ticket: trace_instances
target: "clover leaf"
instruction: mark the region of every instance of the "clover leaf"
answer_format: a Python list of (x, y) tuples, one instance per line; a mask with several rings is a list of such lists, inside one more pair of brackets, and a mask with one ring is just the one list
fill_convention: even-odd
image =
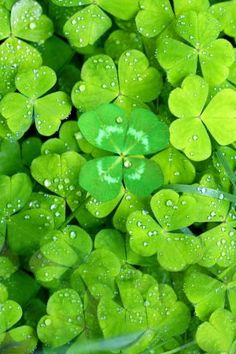
[(168, 79), (172, 85), (178, 85), (184, 78), (190, 74), (195, 74), (197, 70), (198, 59), (199, 61), (202, 75), (207, 82), (211, 85), (219, 85), (226, 79), (229, 73), (229, 67), (233, 64), (234, 58), (233, 48), (227, 40), (223, 39), (217, 39), (221, 30), (220, 23), (208, 12), (203, 12), (197, 13), (193, 11), (189, 11), (178, 16), (176, 23), (176, 31), (181, 40), (173, 38), (164, 38), (157, 43), (157, 58), (161, 66), (166, 70)]
[[(155, 216), (157, 217), (164, 227), (163, 230), (160, 226), (151, 216), (139, 211), (134, 212), (129, 215), (126, 226), (130, 237), (130, 246), (133, 251), (139, 255), (148, 257), (157, 253), (157, 258), (162, 267), (170, 271), (178, 271), (187, 267), (187, 265), (196, 263), (202, 258), (202, 249), (201, 240), (191, 235), (185, 234), (177, 230), (193, 222), (187, 212), (189, 206), (191, 209), (195, 202), (191, 199), (185, 199), (184, 197), (180, 198), (180, 206), (178, 195), (170, 193), (167, 189), (166, 193), (162, 191), (152, 197), (151, 203), (151, 207)], [(175, 209), (180, 207), (182, 198), (184, 205), (182, 218), (175, 219), (174, 214)], [(158, 208), (166, 208), (166, 213)], [(169, 232), (169, 230), (173, 230), (175, 232)]]
[(236, 5), (235, 1), (229, 1), (225, 2), (221, 2), (210, 7), (210, 12), (221, 24), (223, 28), (224, 33), (235, 38), (236, 34), (235, 24), (236, 18), (236, 14), (235, 16), (236, 10)]
[(196, 172), (194, 166), (189, 159), (180, 152), (171, 146), (166, 149), (153, 156), (152, 159), (158, 163), (163, 173), (164, 179), (164, 184), (179, 184), (183, 183), (189, 184), (193, 182), (195, 178)]
[(220, 145), (225, 145), (233, 143), (236, 139), (236, 122), (234, 110), (236, 103), (236, 94), (234, 90), (230, 89), (224, 89), (215, 95), (205, 108), (209, 90), (207, 83), (199, 76), (192, 75), (186, 78), (183, 82), (181, 88), (177, 88), (170, 93), (169, 100), (169, 107), (172, 113), (179, 118), (172, 122), (170, 128), (170, 140), (174, 147), (184, 152), (191, 160), (198, 161), (207, 159), (211, 154), (211, 141), (208, 135), (208, 131)]
[(76, 83), (72, 91), (72, 100), (75, 106), (81, 111), (87, 111), (96, 108), (99, 104), (108, 103), (115, 100), (123, 106), (128, 107), (134, 104), (142, 105), (143, 103), (151, 101), (158, 97), (162, 86), (162, 81), (161, 76), (158, 70), (150, 66), (147, 57), (141, 52), (137, 50), (128, 50), (121, 55), (118, 64), (118, 73), (115, 65), (112, 59), (106, 55), (97, 55), (90, 58), (84, 63), (81, 72), (81, 77), (82, 81)]
[(42, 8), (39, 3), (33, 0), (18, 0), (13, 6), (11, 10), (10, 15), (7, 9), (1, 6), (0, 10), (0, 14), (1, 22), (3, 21), (3, 26), (1, 30), (0, 36), (1, 40), (7, 38), (11, 33), (15, 36), (22, 39), (29, 41), (35, 42), (44, 41), (52, 35), (53, 31), (53, 23), (46, 15), (42, 14)]
[[(128, 121), (124, 111), (120, 108), (112, 104), (110, 105), (102, 105), (95, 111), (84, 113), (79, 119), (79, 127), (83, 135), (90, 143), (99, 148), (118, 154), (120, 156), (109, 156), (88, 161), (81, 169), (80, 178), (80, 185), (86, 190), (90, 192), (92, 196), (102, 201), (106, 201), (114, 198), (119, 194), (122, 184), (122, 176), (124, 179), (124, 183), (126, 187), (130, 192), (139, 196), (146, 196), (161, 185), (162, 181), (162, 175), (158, 165), (153, 161), (133, 156), (140, 154), (147, 155), (162, 149), (168, 144), (168, 130), (165, 124), (159, 121), (157, 117), (151, 112), (141, 109), (137, 109), (132, 112)], [(106, 194), (105, 196), (103, 190), (106, 185)]]
[(0, 303), (1, 307), (0, 316), (0, 333), (1, 335), (14, 325), (19, 321), (22, 315), (22, 310), (20, 306), (14, 301), (10, 300), (8, 300), (8, 293), (6, 287), (2, 284), (0, 282)]
[(36, 181), (51, 191), (63, 197), (67, 197), (71, 192), (78, 188), (78, 180), (81, 166), (83, 165), (85, 161), (84, 158), (77, 153), (73, 151), (69, 151), (60, 155), (58, 154), (54, 154), (42, 155), (33, 160), (31, 167), (32, 175)]
[(231, 312), (224, 309), (217, 309), (211, 316), (208, 322), (205, 322), (200, 325), (197, 330), (196, 337), (197, 342), (200, 347), (201, 348), (208, 353), (213, 354), (219, 354), (224, 352), (227, 353), (231, 353), (231, 349), (233, 342), (235, 338), (235, 322), (234, 317)]
[(40, 134), (48, 136), (56, 132), (60, 125), (62, 119), (67, 118), (71, 110), (70, 100), (66, 94), (62, 92), (55, 92), (42, 97), (46, 92), (55, 85), (56, 80), (56, 76), (54, 71), (48, 67), (40, 67), (39, 69), (35, 69), (20, 73), (16, 77), (15, 83), (17, 88), (20, 93), (9, 93), (3, 98), (0, 104), (0, 111), (7, 121), (10, 130), (17, 134), (21, 137), (30, 127), (33, 119)]
[(83, 329), (83, 306), (80, 297), (76, 291), (69, 288), (65, 288), (54, 293), (49, 299), (47, 306), (47, 311), (48, 315), (43, 316), (40, 320), (37, 327), (37, 333), (41, 341), (47, 345), (54, 347), (58, 347), (66, 343), (76, 337)]
[(16, 354), (29, 353), (33, 352), (36, 348), (37, 344), (38, 341), (34, 330), (32, 327), (25, 325), (10, 329), (5, 335), (3, 340), (0, 344), (2, 353), (4, 354), (8, 354), (12, 353), (12, 349), (14, 346), (14, 353)]

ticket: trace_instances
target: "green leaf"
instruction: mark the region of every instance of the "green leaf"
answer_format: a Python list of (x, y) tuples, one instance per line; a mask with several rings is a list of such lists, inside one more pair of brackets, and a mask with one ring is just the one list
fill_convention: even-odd
[(0, 334), (1, 334), (10, 328), (16, 323), (19, 321), (22, 316), (22, 310), (20, 306), (14, 301), (10, 300), (7, 300), (7, 295), (6, 288), (1, 286), (0, 291), (1, 304), (0, 321)]
[(116, 230), (112, 229), (103, 229), (98, 232), (95, 237), (94, 243), (94, 247), (97, 249), (104, 249), (108, 250), (112, 252), (123, 262), (126, 258), (125, 240), (121, 233)]
[(35, 209), (23, 211), (11, 217), (10, 221), (8, 223), (8, 240), (9, 248), (14, 252), (21, 255), (29, 255), (38, 248), (40, 241), (41, 237), (54, 228), (54, 221), (52, 216), (50, 212), (43, 209), (39, 208)]
[(30, 137), (22, 142), (22, 161), (24, 165), (30, 166), (34, 158), (38, 157), (40, 154), (40, 152), (42, 144), (41, 140), (37, 137)]
[(13, 34), (16, 36), (26, 40), (36, 42), (43, 41), (52, 36), (53, 32), (53, 24), (51, 20), (47, 16), (42, 14), (42, 8), (39, 3), (33, 0), (20, 0), (13, 5), (11, 12), (11, 26)]
[(21, 170), (22, 164), (21, 160), (20, 147), (19, 143), (17, 141), (13, 141), (1, 140), (0, 143), (0, 174), (9, 175), (16, 173)]
[(161, 152), (151, 158), (156, 162), (157, 162), (161, 169), (164, 177), (164, 184), (179, 184), (183, 183), (190, 184), (194, 181), (196, 173), (194, 166), (189, 159), (185, 157), (182, 153), (170, 146), (170, 147)]
[(112, 23), (110, 18), (96, 5), (92, 4), (75, 13), (65, 24), (63, 29), (65, 35), (68, 39), (69, 43), (73, 46), (78, 48), (87, 46), (92, 45), (111, 27)]
[(128, 50), (122, 54), (119, 60), (118, 67), (119, 78), (120, 86), (120, 93), (133, 99), (144, 102), (149, 102), (157, 98), (161, 91), (162, 87), (162, 79), (161, 75), (158, 70), (150, 66), (148, 59), (143, 53), (137, 50)]
[(221, 267), (227, 267), (232, 264), (236, 262), (236, 233), (230, 224), (224, 223), (219, 225), (203, 233), (202, 233), (200, 237), (203, 243), (204, 248), (204, 252), (203, 257), (199, 264), (205, 267), (211, 267), (217, 264)]
[(197, 263), (202, 257), (202, 247), (200, 239), (194, 236), (177, 233), (165, 233), (167, 234), (160, 235), (157, 240), (157, 257), (158, 261), (163, 268), (169, 271), (173, 272), (177, 272), (182, 270), (188, 267), (189, 265)]
[(121, 201), (121, 202), (116, 210), (112, 220), (115, 228), (116, 229), (122, 232), (126, 232), (126, 222), (128, 217), (131, 213), (132, 212), (138, 210), (144, 210), (148, 208), (149, 202), (148, 204), (149, 200), (148, 198), (141, 199), (127, 191), (126, 191)]
[(22, 137), (24, 133), (28, 130), (32, 123), (33, 108), (32, 104), (28, 98), (18, 93), (9, 93), (3, 98), (0, 104), (0, 112), (6, 120), (9, 128), (13, 133), (17, 134), (18, 137)]
[(70, 99), (66, 93), (58, 91), (50, 94), (41, 98), (37, 99), (34, 104), (35, 121), (36, 127), (40, 134), (47, 136), (53, 135), (59, 128), (62, 120), (67, 119), (70, 113), (72, 108)]
[(10, 177), (4, 175), (0, 175), (0, 192), (1, 198), (0, 202), (1, 214), (7, 217), (15, 213), (24, 207), (30, 197), (32, 190), (32, 186), (30, 178), (24, 173), (18, 173)]
[(21, 93), (27, 97), (29, 97), (34, 100), (42, 96), (54, 86), (56, 82), (56, 75), (54, 71), (49, 67), (45, 66), (41, 66), (40, 68), (26, 71), (19, 73), (16, 77), (15, 84), (16, 82), (16, 87)]
[(14, 349), (14, 354), (29, 353), (33, 352), (36, 348), (37, 344), (37, 340), (34, 329), (32, 327), (24, 325), (24, 326), (17, 327), (7, 332), (2, 343), (1, 342), (2, 348), (2, 353), (5, 354), (11, 354), (12, 352), (13, 347)]
[(172, 85), (176, 86), (187, 76), (191, 74), (195, 74), (197, 69), (197, 62), (198, 56), (195, 50), (191, 47), (175, 39), (167, 38), (162, 40), (158, 41), (157, 46), (157, 58), (160, 65), (166, 70), (168, 80)]
[(128, 219), (126, 224), (127, 230), (130, 236), (130, 245), (132, 250), (136, 253), (140, 255), (148, 257), (154, 255), (157, 251), (158, 239), (159, 235), (162, 231), (160, 227), (154, 220), (151, 216), (145, 214), (140, 211), (135, 211), (129, 215)]
[(118, 81), (115, 64), (111, 58), (105, 55), (98, 55), (90, 58), (85, 62), (82, 68), (81, 73), (81, 77), (82, 81), (76, 83), (72, 91), (72, 101), (76, 108), (82, 111), (90, 110), (95, 108), (101, 104), (110, 102), (116, 98), (119, 94)]
[(105, 150), (120, 154), (123, 151), (124, 141), (127, 128), (127, 119), (125, 113), (122, 109), (115, 105), (109, 104), (99, 106), (96, 110), (84, 113), (79, 118), (78, 124), (81, 132), (87, 141), (93, 145), (104, 150)]
[(202, 115), (202, 121), (203, 121), (214, 138), (220, 145), (225, 145), (230, 144), (236, 141), (236, 119), (235, 115), (236, 99), (236, 92), (230, 89), (226, 89), (219, 92), (210, 102), (204, 111)]
[(218, 309), (210, 316), (209, 322), (205, 322), (200, 325), (197, 330), (196, 337), (197, 342), (201, 349), (207, 352), (211, 353), (215, 353), (217, 354), (225, 352), (226, 353), (230, 353), (230, 349), (234, 339), (235, 339), (235, 321), (232, 313), (224, 309)]
[(60, 155), (56, 154), (42, 155), (33, 160), (31, 167), (31, 172), (36, 181), (47, 188), (51, 191), (63, 197), (65, 197), (78, 187), (78, 182), (80, 170), (81, 167), (85, 162), (84, 158), (75, 152), (69, 151)]
[(217, 18), (217, 19), (221, 24), (223, 28), (224, 33), (229, 36), (235, 37), (236, 36), (235, 25), (234, 27), (235, 19), (235, 2), (233, 1), (229, 1), (225, 2), (221, 2), (218, 4), (213, 5), (210, 7), (210, 11), (213, 16)]
[(145, 37), (149, 38), (155, 37), (165, 30), (173, 20), (174, 16), (169, 0), (165, 0), (160, 2), (151, 0), (140, 0), (140, 9), (135, 19), (138, 31)]
[(86, 205), (87, 210), (94, 216), (97, 218), (103, 218), (110, 214), (116, 207), (118, 205), (124, 194), (124, 189), (122, 186), (120, 192), (114, 199), (109, 200), (105, 202), (102, 202), (96, 199), (97, 198), (90, 197), (87, 202)]
[[(82, 167), (79, 179), (80, 186), (90, 193), (92, 196), (101, 201), (107, 201), (112, 199), (116, 197), (119, 193), (121, 188), (122, 178), (122, 163), (120, 158), (115, 156), (110, 157), (106, 157), (94, 159), (89, 161)], [(106, 190), (106, 193), (103, 192)]]
[(98, 5), (113, 16), (123, 20), (128, 20), (134, 17), (139, 8), (139, 5), (138, 0), (114, 0), (111, 2), (108, 0), (97, 0)]
[(163, 176), (159, 166), (155, 161), (145, 159), (141, 158), (128, 157), (124, 162), (123, 172), (124, 174), (124, 181), (126, 189), (130, 192), (140, 197), (145, 197), (149, 195), (163, 184)]
[(194, 223), (196, 218), (195, 213), (197, 206), (195, 198), (190, 196), (179, 196), (179, 194), (172, 190), (165, 189), (156, 193), (151, 200), (151, 207), (154, 214), (157, 220), (160, 224), (165, 230), (170, 231), (177, 230), (190, 225)]
[(145, 155), (154, 153), (168, 146), (169, 139), (169, 131), (167, 125), (160, 121), (156, 115), (151, 112), (147, 110), (141, 109), (136, 109), (131, 113), (129, 121), (129, 126), (126, 135), (125, 145), (124, 146), (125, 154), (128, 155), (144, 154)]
[[(116, 255), (110, 251), (106, 249), (97, 249), (90, 254), (85, 263), (81, 264), (79, 268), (79, 272), (83, 280), (84, 281), (93, 297), (98, 300), (104, 296), (113, 297), (115, 294), (115, 277), (119, 274), (120, 270), (120, 262)], [(100, 276), (103, 274), (104, 276)]]
[(118, 30), (113, 31), (105, 42), (104, 46), (106, 54), (108, 55), (117, 63), (119, 59), (123, 52), (127, 50), (134, 49), (142, 51), (143, 46), (141, 36), (139, 35), (135, 32), (127, 32), (123, 30), (118, 29)]
[(0, 40), (2, 40), (6, 38), (10, 35), (11, 30), (10, 29), (10, 19), (9, 12), (5, 7), (1, 6), (0, 7), (0, 17), (1, 25), (0, 36)]
[(46, 345), (54, 347), (58, 347), (66, 343), (74, 338), (82, 331), (83, 327), (83, 307), (82, 302), (77, 292), (73, 289), (65, 288), (54, 293), (49, 299), (47, 306), (47, 311), (48, 315), (42, 317), (39, 322), (37, 328), (37, 333), (41, 341)]
[(184, 280), (184, 290), (186, 295), (189, 300), (194, 306), (196, 314), (201, 320), (206, 320), (212, 312), (219, 308), (223, 308), (225, 303), (225, 298), (226, 286), (220, 281), (212, 277), (211, 274), (206, 273), (204, 270), (198, 267), (190, 267), (186, 272)]
[(174, 0), (174, 6), (175, 12), (178, 16), (181, 13), (194, 10), (194, 11), (199, 12), (207, 11), (209, 7), (209, 1), (207, 0), (194, 0), (186, 2), (185, 0)]

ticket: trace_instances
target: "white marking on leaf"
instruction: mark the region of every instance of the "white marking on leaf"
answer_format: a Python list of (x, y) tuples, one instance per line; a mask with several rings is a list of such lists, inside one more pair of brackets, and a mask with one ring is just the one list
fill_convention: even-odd
[(135, 172), (132, 173), (127, 176), (130, 180), (140, 180), (145, 171), (145, 164), (143, 163), (141, 164), (140, 165), (140, 166), (136, 168)]
[(102, 165), (102, 161), (100, 160), (101, 161), (97, 161), (97, 166), (98, 174), (102, 181), (104, 181), (108, 183), (109, 184), (115, 184), (119, 182), (119, 178), (117, 177), (113, 177), (104, 170)]
[(149, 142), (148, 135), (144, 133), (146, 132), (136, 130), (135, 128), (130, 127), (128, 130), (127, 135), (129, 135), (135, 138), (135, 140), (136, 140), (144, 146), (145, 151), (149, 152)]
[(123, 128), (122, 127), (114, 126), (107, 126), (106, 128), (100, 129), (99, 130), (98, 135), (96, 139), (96, 143), (100, 145), (102, 145), (102, 141), (105, 139), (108, 139), (111, 135), (115, 133), (118, 134), (123, 134), (124, 132)]

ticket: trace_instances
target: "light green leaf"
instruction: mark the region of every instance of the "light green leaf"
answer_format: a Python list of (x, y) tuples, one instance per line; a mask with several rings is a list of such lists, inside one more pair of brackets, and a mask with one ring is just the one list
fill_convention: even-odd
[(190, 265), (197, 263), (201, 259), (202, 255), (202, 249), (201, 242), (198, 238), (194, 236), (177, 233), (165, 233), (167, 234), (160, 235), (157, 239), (157, 257), (158, 261), (162, 267), (168, 271), (173, 272), (178, 272), (184, 269)]
[(223, 223), (219, 225), (203, 233), (202, 233), (200, 237), (203, 243), (204, 248), (204, 252), (202, 260), (200, 260), (199, 265), (206, 267), (211, 267), (215, 265), (219, 265), (221, 267), (227, 267), (236, 262), (236, 233), (230, 224)]
[(13, 5), (11, 12), (11, 29), (15, 36), (31, 41), (36, 42), (43, 41), (52, 36), (53, 32), (53, 24), (51, 20), (47, 16), (42, 14), (42, 8), (39, 3), (33, 0), (20, 0)]
[(152, 197), (151, 202), (151, 207), (154, 214), (157, 220), (160, 224), (165, 230), (170, 231), (176, 230), (190, 225), (194, 223), (196, 218), (195, 211), (197, 207), (196, 201), (194, 197), (188, 196), (181, 196), (176, 192), (172, 190), (165, 189), (158, 192)]
[[(119, 193), (121, 188), (122, 178), (122, 163), (120, 158), (115, 156), (110, 157), (106, 157), (94, 159), (89, 161), (82, 167), (79, 179), (80, 186), (90, 193), (92, 196), (101, 201), (107, 201), (112, 199), (116, 197)], [(106, 190), (106, 193), (103, 191)]]
[(197, 330), (196, 337), (197, 342), (201, 349), (209, 353), (217, 353), (215, 354), (224, 353), (230, 353), (230, 349), (234, 339), (235, 339), (235, 321), (232, 313), (224, 309), (218, 309), (210, 316), (209, 322), (205, 322), (200, 325)]
[(49, 299), (47, 306), (47, 311), (48, 315), (42, 317), (39, 322), (37, 328), (37, 333), (41, 341), (46, 345), (54, 347), (58, 347), (68, 342), (77, 336), (82, 331), (83, 327), (83, 306), (80, 297), (76, 291), (68, 288), (65, 288), (54, 293)]
[(75, 106), (81, 111), (85, 111), (90, 110), (95, 108), (101, 104), (105, 103), (109, 103), (117, 97), (119, 93), (118, 81), (116, 69), (115, 65), (112, 59), (105, 55), (98, 55), (90, 58), (85, 62), (82, 68), (81, 73), (81, 78), (83, 81), (76, 83), (72, 91), (72, 101)]
[(108, 104), (99, 106), (95, 111), (86, 112), (79, 117), (78, 124), (81, 132), (87, 141), (93, 145), (104, 150), (113, 152), (118, 154), (122, 152), (124, 144), (125, 136), (127, 128), (127, 118), (124, 111), (116, 105)]
[(59, 195), (65, 197), (78, 187), (78, 182), (80, 170), (81, 167), (85, 162), (84, 158), (75, 152), (70, 151), (62, 154), (63, 155), (54, 154), (44, 155), (40, 156), (33, 160), (31, 167), (31, 172), (36, 181), (45, 187)]
[(21, 308), (16, 302), (11, 300), (7, 300), (8, 295), (7, 294), (7, 289), (3, 286), (1, 286), (0, 289), (1, 308), (0, 317), (0, 334), (1, 334), (10, 328), (16, 323), (19, 321), (22, 316), (22, 310)]
[(139, 198), (136, 196), (127, 191), (126, 191), (121, 201), (121, 202), (116, 210), (112, 220), (115, 228), (116, 229), (122, 232), (126, 232), (126, 222), (128, 217), (131, 213), (132, 212), (138, 210), (145, 210), (148, 208), (149, 204), (149, 198)]
[(53, 135), (59, 128), (62, 120), (68, 118), (72, 108), (70, 99), (68, 95), (64, 92), (58, 91), (45, 96), (36, 100), (34, 104), (35, 117), (35, 121), (36, 127), (40, 134), (47, 136)]
[(124, 162), (123, 172), (124, 174), (124, 181), (126, 189), (130, 192), (140, 197), (145, 197), (149, 195), (163, 184), (163, 176), (160, 168), (156, 162), (152, 160), (142, 159), (144, 158), (138, 158), (128, 157)]
[(228, 1), (226, 2), (221, 2), (210, 7), (210, 11), (213, 16), (217, 18), (217, 19), (221, 24), (223, 28), (224, 33), (229, 36), (234, 37), (236, 37), (235, 24), (236, 19), (235, 14), (235, 1)]
[(97, 249), (90, 254), (85, 263), (81, 264), (79, 268), (79, 272), (83, 280), (84, 281), (93, 297), (98, 300), (103, 296), (107, 296), (112, 298), (115, 294), (115, 277), (119, 274), (120, 270), (120, 262), (116, 255), (110, 251), (106, 249)]
[(15, 81), (16, 87), (21, 93), (27, 97), (29, 97), (34, 100), (34, 99), (38, 98), (44, 94), (48, 91), (55, 85), (56, 81), (56, 75), (54, 71), (49, 67), (45, 66), (41, 66), (39, 69), (35, 69), (22, 72), (17, 75)]
[(201, 113), (205, 105), (208, 96), (209, 90), (208, 85), (202, 77), (195, 75), (190, 75), (182, 82), (181, 88), (177, 88), (170, 93), (168, 101), (169, 108), (172, 114), (179, 118), (191, 118), (200, 116)]
[(149, 111), (139, 108), (141, 109), (136, 109), (131, 113), (129, 121), (129, 126), (126, 134), (126, 138), (124, 148), (124, 153), (127, 155), (132, 155), (143, 154), (145, 155), (154, 153), (168, 146), (169, 140), (169, 131), (167, 125), (160, 121), (156, 115)]
[(162, 79), (161, 75), (158, 70), (153, 67), (151, 67), (147, 58), (143, 53), (137, 50), (129, 50), (122, 54), (119, 60), (118, 67), (119, 78), (120, 86), (120, 93), (125, 96), (144, 102), (149, 102), (157, 98), (161, 91), (162, 87)]
[(197, 61), (198, 57), (197, 53), (195, 49), (175, 39), (169, 38), (158, 41), (157, 48), (157, 58), (160, 64), (166, 71), (168, 80), (172, 85), (176, 86), (187, 76), (191, 74), (195, 74), (197, 69)]
[(136, 253), (140, 255), (148, 257), (154, 255), (157, 251), (158, 239), (159, 235), (162, 231), (160, 227), (153, 218), (140, 211), (135, 211), (129, 215), (128, 219), (126, 224), (127, 230), (130, 236), (130, 245), (132, 250)]
[(203, 270), (199, 267), (190, 267), (186, 272), (184, 280), (184, 290), (186, 295), (189, 300), (194, 306), (196, 314), (201, 320), (206, 320), (212, 312), (219, 308), (223, 308), (225, 303), (225, 298), (226, 286), (220, 281), (214, 278), (209, 274)]
[(107, 12), (116, 17), (123, 20), (128, 20), (132, 18), (137, 12), (139, 8), (139, 1), (137, 0), (113, 0), (112, 2), (109, 0), (97, 0), (98, 5)]
[(150, 0), (140, 0), (140, 9), (135, 19), (138, 31), (144, 36), (148, 38), (155, 37), (165, 30), (173, 20), (174, 16), (169, 0), (160, 1)]
[(184, 0), (174, 0), (174, 7), (176, 15), (178, 15), (181, 13), (194, 10), (194, 11), (199, 12), (207, 11), (209, 7), (209, 1), (207, 0), (195, 0), (187, 1), (187, 2)]
[(10, 93), (5, 96), (0, 103), (0, 112), (6, 120), (9, 128), (13, 133), (17, 134), (18, 137), (22, 137), (27, 130), (28, 130), (32, 123), (33, 106), (28, 98), (18, 93)]
[(182, 14), (177, 18), (176, 27), (177, 33), (190, 44), (197, 49), (201, 49), (206, 48), (206, 46), (217, 38), (220, 32), (221, 28), (220, 23), (211, 15), (207, 12), (201, 12), (197, 13), (194, 11), (189, 11), (183, 14)]
[(194, 161), (200, 161), (205, 160), (210, 157), (211, 153), (211, 142), (206, 130), (200, 118), (187, 118), (185, 119), (178, 119), (171, 123), (170, 130), (170, 140), (174, 147), (184, 152), (188, 158)]
[(97, 249), (104, 249), (108, 250), (112, 252), (122, 261), (126, 260), (125, 240), (121, 233), (116, 230), (112, 229), (103, 229), (98, 232), (95, 237), (94, 243), (94, 247)]
[(92, 4), (75, 13), (65, 24), (63, 29), (64, 33), (68, 40), (71, 45), (78, 48), (87, 46), (92, 45), (111, 27), (112, 23), (110, 18), (96, 5)]
[(9, 12), (5, 7), (1, 6), (0, 7), (0, 20), (1, 24), (0, 35), (0, 40), (2, 40), (6, 38), (10, 35), (11, 30), (10, 29), (10, 16)]
[(224, 89), (214, 96), (204, 111), (202, 115), (202, 120), (205, 124), (210, 132), (217, 142), (221, 145), (225, 145), (230, 144), (236, 141), (236, 116), (235, 112), (236, 108), (236, 92), (231, 89)]
[(158, 163), (162, 171), (164, 178), (164, 184), (191, 184), (195, 178), (196, 173), (195, 168), (191, 161), (180, 152), (171, 146), (151, 158)]

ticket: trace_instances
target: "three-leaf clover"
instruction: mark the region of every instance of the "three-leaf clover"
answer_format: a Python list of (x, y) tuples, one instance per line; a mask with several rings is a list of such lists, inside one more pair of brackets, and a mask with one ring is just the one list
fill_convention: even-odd
[(168, 127), (163, 123), (152, 113), (143, 109), (137, 109), (132, 112), (128, 121), (124, 111), (120, 108), (112, 104), (99, 106), (95, 111), (84, 113), (79, 119), (79, 128), (86, 139), (92, 144), (97, 147), (110, 152), (116, 155), (99, 158), (88, 161), (81, 169), (80, 178), (80, 185), (94, 197), (101, 201), (106, 201), (114, 198), (119, 194), (122, 184), (123, 178), (125, 186), (130, 192), (139, 196), (147, 196), (160, 186), (163, 182), (163, 177), (160, 169), (157, 163), (136, 155), (148, 155), (162, 149), (168, 145)]
[(198, 161), (204, 160), (210, 157), (212, 151), (210, 138), (208, 135), (208, 131), (219, 145), (227, 145), (236, 141), (236, 116), (235, 112), (236, 102), (236, 92), (231, 89), (224, 89), (217, 93), (206, 106), (209, 90), (209, 86), (202, 77), (195, 75), (187, 77), (183, 82), (181, 88), (177, 88), (170, 93), (169, 100), (169, 107), (171, 111), (178, 119), (171, 123), (170, 130), (170, 140), (174, 147), (184, 152), (191, 160)]
[(0, 111), (1, 113), (7, 121), (7, 125), (13, 133), (17, 133), (18, 137), (20, 137), (28, 130), (31, 125), (33, 120), (35, 120), (36, 127), (39, 133), (46, 136), (49, 136), (55, 133), (58, 129), (62, 120), (67, 118), (71, 111), (71, 105), (69, 97), (65, 93), (60, 91), (51, 93), (45, 96), (45, 93), (51, 89), (56, 84), (56, 75), (54, 71), (48, 67), (43, 66), (38, 69), (29, 70), (18, 74), (15, 80), (16, 87), (20, 93), (10, 93), (4, 96), (4, 97), (0, 103)]
[(221, 24), (208, 12), (202, 12), (198, 13), (193, 11), (189, 11), (180, 15), (177, 19), (176, 24), (176, 31), (181, 40), (167, 37), (159, 41), (157, 47), (157, 57), (160, 64), (167, 72), (167, 77), (171, 84), (176, 85), (180, 83), (184, 78), (190, 74), (195, 74), (197, 70), (198, 62), (199, 61), (202, 74), (206, 81), (211, 85), (219, 85), (226, 79), (229, 73), (229, 67), (234, 63), (234, 51), (232, 46), (226, 39), (217, 39), (221, 30)]
[(149, 66), (149, 62), (146, 56), (141, 52), (137, 50), (130, 50), (123, 53), (120, 58), (118, 64), (118, 73), (113, 60), (108, 56), (103, 54), (90, 57), (84, 64), (81, 71), (81, 81), (75, 84), (72, 91), (72, 103), (81, 111), (85, 111), (95, 109), (98, 105), (111, 102), (115, 100), (115, 103), (130, 109), (137, 106), (142, 106), (147, 102), (151, 101), (158, 97), (162, 86), (162, 79), (158, 70), (153, 67)]

